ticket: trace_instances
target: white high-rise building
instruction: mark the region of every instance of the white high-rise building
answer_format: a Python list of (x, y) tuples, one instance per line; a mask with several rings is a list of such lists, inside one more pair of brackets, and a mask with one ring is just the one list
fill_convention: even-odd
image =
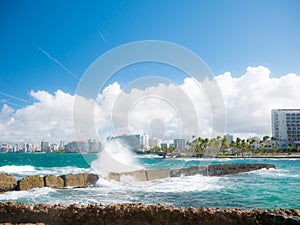
[(123, 144), (125, 147), (133, 151), (140, 151), (141, 149), (141, 136), (142, 135), (138, 134), (129, 135), (124, 134), (122, 135), (108, 138), (111, 140), (116, 140)]
[(158, 146), (158, 140), (154, 138), (150, 138), (152, 139), (149, 139), (149, 147), (152, 148)]
[(271, 111), (272, 127), (272, 137), (276, 137), (277, 141), (276, 142), (280, 149), (284, 149), (285, 148), (289, 145), (296, 147), (296, 146), (300, 145), (300, 109), (274, 109)]
[(140, 139), (141, 149), (142, 151), (149, 150), (149, 135), (147, 133), (143, 133), (145, 134), (141, 135)]
[(138, 152), (141, 151), (149, 150), (149, 135), (146, 133), (145, 133), (141, 135), (139, 134), (134, 134), (128, 135), (124, 134), (119, 136), (112, 137), (108, 137), (107, 140), (117, 140), (119, 141), (126, 146), (126, 148), (130, 149), (130, 150)]
[(45, 140), (41, 142), (41, 151), (50, 151), (50, 142), (46, 140)]
[(174, 139), (174, 143), (175, 151), (178, 152), (183, 152), (185, 150), (186, 146), (186, 139)]
[(101, 143), (99, 141), (91, 139), (89, 139), (88, 142), (88, 151), (90, 152), (97, 153), (95, 152), (100, 152), (101, 148)]
[(225, 135), (224, 134), (224, 138), (226, 138), (226, 141), (229, 146), (232, 142), (233, 140), (233, 135), (232, 135), (228, 133)]

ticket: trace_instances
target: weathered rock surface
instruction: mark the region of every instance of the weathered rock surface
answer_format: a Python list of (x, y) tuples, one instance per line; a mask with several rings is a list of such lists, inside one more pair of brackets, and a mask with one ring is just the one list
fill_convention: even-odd
[(159, 170), (146, 170), (147, 181), (148, 180), (163, 179), (169, 177), (170, 177), (170, 170), (168, 169), (161, 169)]
[(78, 187), (82, 188), (94, 184), (98, 181), (99, 177), (95, 174), (83, 173), (80, 174), (70, 174), (62, 175), (61, 178), (63, 179), (65, 188), (66, 187)]
[(83, 175), (84, 177), (84, 181), (85, 185), (92, 185), (97, 184), (95, 183), (99, 180), (99, 176), (95, 174), (88, 173), (84, 173)]
[(62, 175), (61, 177), (64, 181), (64, 186), (67, 187), (82, 187), (86, 186), (84, 184), (84, 176), (81, 174), (65, 174), (67, 175)]
[(120, 179), (120, 174), (118, 173), (111, 172), (113, 173), (109, 173), (107, 176), (107, 179), (112, 180), (118, 181), (119, 183)]
[(0, 174), (0, 192), (10, 191), (15, 189), (17, 185), (17, 182), (13, 175), (7, 174)]
[(29, 176), (22, 179), (17, 182), (13, 175), (7, 174), (0, 174), (0, 193), (2, 192), (16, 190), (28, 190), (34, 188), (50, 187), (53, 188), (76, 187), (80, 188), (85, 187), (96, 184), (99, 178), (98, 175), (89, 173), (83, 173), (79, 174), (68, 174), (60, 176), (49, 175), (44, 177), (40, 176)]
[(44, 177), (44, 181), (45, 187), (58, 188), (63, 188), (64, 186), (64, 181), (61, 177), (52, 175), (49, 175)]
[(120, 180), (130, 178), (128, 179), (133, 178), (134, 180), (141, 181), (147, 181), (146, 171), (144, 170), (137, 170), (139, 171), (125, 172), (120, 173)]
[(0, 225), (46, 225), (43, 223), (17, 223), (19, 224), (15, 223), (13, 224), (11, 223), (0, 223)]
[(26, 190), (34, 188), (40, 188), (45, 186), (43, 177), (39, 176), (28, 176), (30, 177), (26, 177), (18, 181), (17, 190)]
[(43, 223), (49, 225), (58, 225), (62, 224), (67, 225), (87, 224), (112, 225), (128, 225), (132, 224), (139, 225), (154, 225), (158, 224), (171, 225), (191, 224), (196, 225), (250, 225), (259, 224), (264, 225), (295, 224), (300, 224), (300, 218), (296, 209), (284, 210), (266, 210), (256, 209), (252, 210), (232, 209), (208, 208), (179, 208), (171, 206), (165, 206), (160, 204), (156, 205), (150, 205), (146, 206), (142, 204), (123, 204), (109, 205), (105, 206), (96, 204), (81, 206), (74, 204), (69, 206), (61, 205), (53, 205), (41, 204), (35, 205), (12, 202), (0, 203), (0, 223)]
[(131, 177), (136, 180), (141, 181), (148, 181), (156, 179), (163, 179), (168, 177), (172, 177), (189, 176), (199, 174), (205, 176), (220, 176), (252, 171), (254, 170), (275, 168), (274, 164), (217, 164), (215, 165), (193, 166), (186, 168), (165, 169), (157, 170), (142, 170), (130, 172), (116, 173), (110, 173), (106, 178), (119, 181), (124, 177)]

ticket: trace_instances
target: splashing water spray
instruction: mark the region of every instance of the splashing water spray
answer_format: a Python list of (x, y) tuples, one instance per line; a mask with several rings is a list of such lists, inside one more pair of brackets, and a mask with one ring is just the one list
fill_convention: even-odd
[(104, 148), (103, 149), (98, 155), (97, 159), (92, 162), (91, 164), (91, 168), (98, 174), (102, 176), (103, 177), (107, 177), (109, 173), (114, 172), (112, 173), (129, 172), (144, 169), (144, 167), (140, 166), (137, 161), (134, 157), (132, 152), (117, 140), (112, 140), (104, 144)]
[[(91, 138), (96, 139), (102, 143), (103, 149), (98, 155), (98, 159), (90, 163), (92, 168), (100, 175), (105, 177), (112, 172), (116, 172), (133, 171), (143, 169), (138, 163), (131, 150), (127, 149), (123, 144), (117, 141), (106, 141), (106, 136), (117, 136), (121, 133), (128, 135), (132, 135), (136, 133), (140, 124), (135, 124), (136, 113), (135, 109), (143, 105), (148, 105), (148, 114), (141, 123), (147, 124), (143, 127), (157, 127), (157, 121), (159, 121), (159, 127), (164, 127), (164, 131), (158, 132), (163, 141), (168, 135), (168, 129), (175, 124), (178, 128), (176, 131), (176, 138), (187, 138), (187, 131), (191, 130), (196, 131), (195, 134), (199, 134), (199, 127), (204, 126), (200, 118), (199, 105), (196, 101), (191, 99), (189, 93), (185, 90), (181, 90), (179, 97), (164, 92), (158, 93), (144, 92), (144, 95), (138, 95), (133, 99), (126, 98), (125, 88), (123, 88), (124, 93), (117, 96), (112, 107), (105, 108), (110, 112), (110, 124), (104, 128), (99, 129), (100, 120), (95, 118), (95, 114), (99, 116), (99, 112), (95, 110), (97, 104), (99, 104), (99, 91), (103, 91), (109, 79), (116, 73), (124, 68), (137, 63), (151, 62), (164, 64), (180, 70), (190, 77), (193, 82), (194, 88), (201, 92), (206, 102), (206, 108), (201, 108), (200, 111), (206, 110), (211, 116), (211, 124), (209, 130), (211, 138), (224, 133), (225, 121), (225, 109), (222, 95), (213, 74), (205, 63), (193, 52), (183, 47), (173, 43), (163, 41), (147, 40), (125, 44), (109, 51), (97, 59), (90, 65), (81, 78), (76, 91), (73, 110), (73, 117), (74, 133), (77, 140), (86, 140)], [(166, 79), (159, 76), (150, 76), (143, 79), (136, 79), (130, 83), (128, 91), (135, 90), (144, 90), (146, 86), (152, 83), (163, 84)], [(164, 114), (156, 112), (156, 102), (164, 103), (163, 108), (166, 110)], [(170, 123), (169, 118), (164, 115), (175, 114), (177, 118)], [(169, 80), (167, 83), (176, 84)], [(206, 81), (201, 83), (196, 81)]]

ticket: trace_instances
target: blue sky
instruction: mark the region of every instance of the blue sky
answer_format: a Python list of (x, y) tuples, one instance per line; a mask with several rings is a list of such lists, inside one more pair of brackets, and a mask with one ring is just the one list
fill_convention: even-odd
[[(87, 1), (74, 2), (70, 1), (25, 1), (3, 0), (0, 3), (0, 25), (1, 29), (0, 42), (0, 74), (1, 78), (0, 87), (0, 96), (1, 104), (6, 103), (16, 108), (27, 105), (35, 100), (29, 95), (31, 90), (45, 90), (52, 93), (59, 89), (69, 93), (74, 94), (79, 80), (74, 77), (80, 78), (89, 65), (97, 58), (109, 50), (125, 43), (142, 40), (162, 40), (176, 43), (188, 48), (200, 56), (208, 65), (215, 74), (221, 74), (229, 70), (235, 78), (242, 75), (248, 66), (264, 65), (272, 71), (271, 77), (278, 77), (292, 72), (300, 75), (300, 2), (296, 0), (292, 1), (265, 0), (241, 1), (226, 0), (194, 1)], [(122, 84), (127, 78), (119, 76), (118, 81)]]

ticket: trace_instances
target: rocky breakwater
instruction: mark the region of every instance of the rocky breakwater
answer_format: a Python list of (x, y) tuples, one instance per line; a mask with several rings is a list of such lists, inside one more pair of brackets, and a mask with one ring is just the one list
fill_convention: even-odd
[(105, 206), (96, 204), (81, 206), (74, 204), (69, 206), (61, 205), (55, 205), (39, 204), (35, 205), (11, 202), (0, 203), (0, 223), (42, 223), (52, 225), (58, 225), (62, 224), (67, 225), (87, 224), (112, 225), (118, 224), (123, 225), (133, 224), (138, 225), (154, 225), (158, 224), (171, 225), (189, 224), (198, 225), (221, 225), (225, 224), (230, 225), (250, 225), (259, 224), (263, 225), (292, 224), (300, 224), (300, 210), (296, 209), (284, 210), (285, 209), (273, 210), (268, 210), (256, 209), (252, 210), (232, 209), (208, 208), (179, 208), (172, 206), (166, 206), (159, 204), (155, 205), (131, 204), (123, 204), (109, 205)]
[(0, 193), (3, 192), (13, 190), (16, 188), (17, 184), (17, 182), (13, 175), (7, 174), (0, 174)]
[(205, 176), (217, 176), (230, 175), (245, 172), (249, 172), (254, 170), (275, 168), (275, 164), (216, 164), (214, 165), (193, 166), (186, 168), (165, 169), (151, 170), (142, 170), (129, 172), (115, 173), (111, 173), (106, 177), (109, 179), (120, 181), (124, 178), (130, 177), (138, 181), (148, 181), (156, 179), (163, 179), (169, 177), (191, 176), (198, 174)]
[(93, 185), (97, 182), (99, 178), (98, 175), (89, 173), (82, 173), (78, 174), (68, 174), (60, 176), (49, 175), (47, 176), (29, 176), (17, 181), (12, 175), (8, 174), (0, 174), (0, 192), (10, 191), (17, 190), (28, 190), (34, 188), (50, 187), (53, 188), (66, 188), (70, 187), (83, 188), (88, 186)]

